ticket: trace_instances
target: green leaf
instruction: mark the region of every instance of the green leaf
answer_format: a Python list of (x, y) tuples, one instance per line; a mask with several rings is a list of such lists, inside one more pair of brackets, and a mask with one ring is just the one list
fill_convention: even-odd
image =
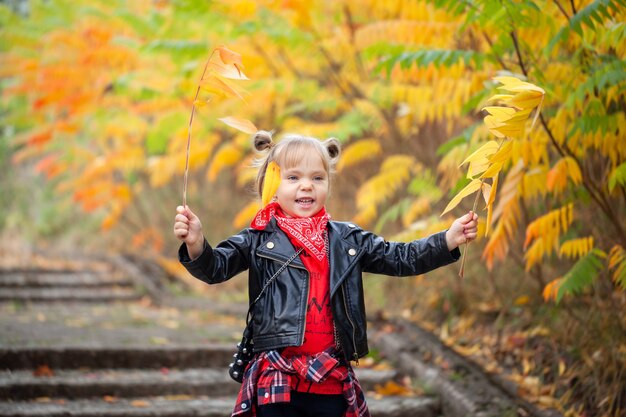
[(626, 188), (626, 161), (613, 170), (609, 176), (608, 181), (608, 186), (610, 191), (613, 191), (616, 185), (619, 185)]
[(606, 253), (599, 249), (594, 248), (586, 255), (578, 260), (570, 270), (566, 273), (560, 286), (559, 287), (556, 299), (557, 305), (565, 295), (569, 295), (578, 294), (590, 286), (604, 268), (604, 258), (606, 258)]

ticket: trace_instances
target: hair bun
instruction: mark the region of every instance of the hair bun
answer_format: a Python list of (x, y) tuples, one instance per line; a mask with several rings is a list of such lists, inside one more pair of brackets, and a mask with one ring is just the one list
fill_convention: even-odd
[(323, 142), (323, 144), (326, 148), (330, 157), (334, 160), (338, 158), (340, 154), (340, 150), (341, 146), (339, 142), (336, 138), (332, 137), (327, 139)]
[(271, 132), (261, 130), (256, 132), (253, 138), (254, 147), (258, 151), (262, 151), (272, 147), (274, 145), (273, 143), (272, 136)]

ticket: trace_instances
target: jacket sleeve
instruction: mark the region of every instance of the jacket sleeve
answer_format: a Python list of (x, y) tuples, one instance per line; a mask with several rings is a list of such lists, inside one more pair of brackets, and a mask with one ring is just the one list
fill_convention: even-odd
[(425, 238), (406, 243), (386, 241), (381, 237), (369, 232), (363, 231), (364, 245), (366, 252), (362, 258), (363, 271), (380, 274), (399, 276), (419, 275), (454, 262), (460, 258), (460, 252), (458, 248), (448, 251), (445, 235), (445, 231), (437, 233)]
[(195, 277), (209, 284), (214, 284), (226, 281), (249, 267), (250, 254), (252, 238), (251, 239), (250, 229), (245, 229), (239, 233), (221, 242), (213, 249), (205, 239), (203, 252), (195, 259), (190, 259), (185, 243), (180, 246), (178, 254), (180, 263)]

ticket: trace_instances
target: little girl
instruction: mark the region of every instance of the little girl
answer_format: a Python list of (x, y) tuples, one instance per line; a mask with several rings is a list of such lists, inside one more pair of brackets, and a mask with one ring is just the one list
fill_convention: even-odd
[[(259, 151), (268, 151), (260, 166), (257, 178), (257, 187), (263, 201), (271, 200), (255, 216), (250, 227), (213, 247), (204, 239), (200, 219), (187, 207), (178, 206), (173, 233), (184, 242), (179, 249), (179, 260), (192, 275), (210, 284), (222, 282), (248, 269), (248, 288), (250, 300), (256, 299), (267, 280), (280, 271), (251, 311), (255, 356), (246, 369), (233, 416), (288, 417), (304, 416), (327, 417), (361, 417), (370, 415), (360, 386), (351, 365), (368, 353), (362, 277), (363, 272), (400, 276), (419, 275), (457, 260), (460, 254), (458, 246), (474, 239), (477, 234), (477, 215), (471, 212), (455, 220), (448, 230), (409, 243), (389, 242), (350, 223), (333, 221), (325, 209), (330, 184), (329, 177), (340, 153), (339, 142), (333, 138), (323, 141), (303, 136), (288, 136), (275, 145), (269, 133), (261, 131), (254, 136), (254, 146)], [(267, 173), (269, 183), (278, 168), (280, 181), (275, 192), (264, 186)], [(293, 257), (300, 248), (301, 255)]]

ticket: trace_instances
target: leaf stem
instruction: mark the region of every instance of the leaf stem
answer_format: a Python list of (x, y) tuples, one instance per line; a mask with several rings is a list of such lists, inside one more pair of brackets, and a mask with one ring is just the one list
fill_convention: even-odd
[[(459, 272), (459, 276), (460, 278), (464, 278), (464, 273), (466, 258), (469, 246), (470, 242), (472, 241), (465, 243), (465, 246), (462, 257), (461, 264)], [(479, 189), (476, 193), (476, 196), (473, 205), (472, 212), (475, 213), (476, 211), (478, 201), (481, 194), (484, 182), (484, 179), (481, 179), (481, 185)]]
[(195, 103), (198, 97), (200, 89), (200, 83), (204, 78), (209, 64), (216, 50), (214, 49), (206, 62), (205, 66), (196, 91), (192, 105), (192, 109), (188, 126), (188, 132), (186, 154), (185, 167), (184, 171), (183, 198), (183, 207), (187, 206), (186, 196), (187, 192), (188, 177), (190, 150), (191, 137), (192, 125), (195, 112)]

